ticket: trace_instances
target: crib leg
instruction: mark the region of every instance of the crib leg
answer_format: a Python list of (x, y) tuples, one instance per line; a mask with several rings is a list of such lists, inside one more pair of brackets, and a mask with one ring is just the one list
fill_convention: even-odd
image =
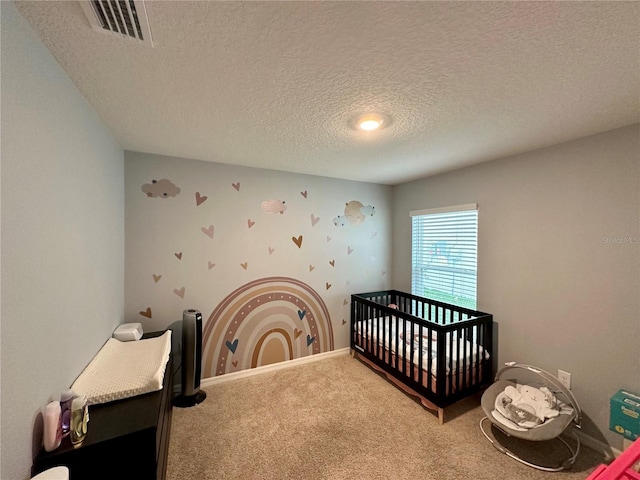
[(354, 349), (350, 349), (350, 354), (351, 358), (355, 358), (355, 351)]
[(438, 408), (438, 423), (439, 425), (443, 425), (444, 423), (444, 409), (442, 408)]

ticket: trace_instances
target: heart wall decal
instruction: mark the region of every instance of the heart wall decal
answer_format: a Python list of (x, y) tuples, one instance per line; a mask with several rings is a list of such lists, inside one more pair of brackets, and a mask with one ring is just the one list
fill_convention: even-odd
[(212, 239), (213, 239), (214, 235), (214, 227), (215, 226), (211, 225), (208, 227), (202, 227), (201, 230), (203, 233)]
[(297, 339), (303, 332), (303, 331), (296, 328), (294, 330), (294, 339)]
[(154, 282), (155, 283), (156, 283), (161, 279), (162, 275), (160, 275), (152, 274)]
[(310, 217), (311, 219), (311, 225), (314, 226), (320, 221), (320, 217), (317, 217), (313, 214), (312, 213)]
[(174, 289), (173, 292), (177, 295), (182, 298), (184, 298), (185, 291), (185, 287), (183, 286), (182, 288), (178, 289)]
[(248, 224), (248, 228), (250, 228), (254, 226), (255, 224), (255, 222), (250, 219), (248, 219), (247, 224)]
[(306, 199), (308, 194), (306, 190), (304, 191), (302, 191), (300, 192), (302, 196)]
[(152, 312), (151, 307), (147, 307), (145, 311), (140, 311), (139, 313), (140, 315), (148, 318), (152, 318)]
[(297, 237), (292, 237), (292, 241), (299, 247), (297, 248), (301, 248), (301, 247), (303, 240), (303, 236), (301, 235)]
[(229, 350), (233, 353), (235, 353), (237, 348), (239, 339), (236, 338), (233, 342), (227, 341), (226, 340), (225, 344)]
[(240, 182), (236, 182), (238, 183), (232, 183), (233, 188), (237, 191), (239, 192), (240, 190)]
[(206, 196), (202, 195), (198, 192), (196, 192), (195, 195), (196, 201), (196, 205), (199, 206), (207, 200), (209, 198)]
[(307, 346), (310, 346), (314, 341), (315, 339), (316, 338), (309, 335), (307, 335)]
[(183, 253), (182, 252), (178, 252), (174, 254), (179, 260), (181, 260), (183, 255)]

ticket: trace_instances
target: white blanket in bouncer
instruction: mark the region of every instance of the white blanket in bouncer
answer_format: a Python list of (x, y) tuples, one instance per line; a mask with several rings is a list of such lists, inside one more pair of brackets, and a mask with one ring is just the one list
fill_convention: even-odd
[(550, 419), (554, 418), (561, 414), (571, 414), (574, 409), (559, 401), (547, 387), (538, 388), (528, 385), (515, 384), (516, 386), (508, 386), (496, 397), (495, 408), (492, 412), (493, 417), (502, 424), (514, 430), (523, 431), (540, 426)]

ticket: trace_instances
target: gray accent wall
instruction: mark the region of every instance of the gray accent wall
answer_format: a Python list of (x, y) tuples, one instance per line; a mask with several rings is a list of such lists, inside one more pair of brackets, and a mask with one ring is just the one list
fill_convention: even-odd
[[(125, 319), (142, 323), (145, 331), (162, 329), (182, 318), (183, 309), (199, 309), (203, 316), (203, 378), (247, 369), (349, 346), (350, 295), (355, 292), (382, 290), (390, 285), (391, 187), (382, 185), (126, 151), (125, 156), (125, 214), (126, 220)], [(265, 290), (288, 292), (283, 299), (270, 301), (268, 309), (260, 299)], [(326, 307), (325, 313), (311, 320), (313, 308)], [(222, 331), (230, 341), (240, 342), (232, 349), (222, 341)], [(235, 308), (251, 310), (250, 314), (237, 315)], [(298, 317), (305, 308), (309, 310), (308, 316)], [(254, 308), (261, 301), (263, 308)]]
[(122, 320), (124, 307), (124, 152), (54, 58), (44, 46), (11, 2), (1, 2), (1, 96), (2, 108), (1, 233), (1, 455), (0, 478), (15, 480), (29, 478), (33, 452), (32, 438), (38, 439), (38, 412), (48, 401), (70, 385)]
[(572, 389), (584, 411), (583, 431), (592, 438), (618, 448), (622, 447), (622, 437), (609, 430), (609, 399), (620, 387), (640, 391), (640, 127), (635, 125), (547, 148), (396, 186), (393, 197), (392, 282), (396, 288), (411, 291), (411, 230), (409, 211), (477, 202), (479, 207), (478, 309), (493, 313), (498, 329), (498, 365), (511, 361), (534, 364), (555, 374), (561, 369), (571, 373)]

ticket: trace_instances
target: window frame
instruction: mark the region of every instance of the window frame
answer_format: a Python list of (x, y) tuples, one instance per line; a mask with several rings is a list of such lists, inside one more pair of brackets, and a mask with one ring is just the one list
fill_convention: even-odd
[[(411, 293), (416, 295), (475, 310), (477, 306), (478, 242), (479, 208), (477, 203), (411, 211)], [(443, 232), (438, 232), (436, 239), (430, 242), (425, 238), (421, 238), (419, 245), (416, 238), (420, 233), (415, 231), (417, 218), (432, 216), (431, 221), (440, 219), (447, 227), (455, 226), (455, 221), (442, 214), (460, 214), (460, 221), (476, 220), (473, 224), (456, 228), (457, 240), (453, 245), (448, 237), (442, 237)], [(432, 272), (441, 279), (451, 277), (450, 293), (443, 292), (442, 283), (435, 288), (429, 286), (439, 282), (425, 280), (428, 271)], [(444, 265), (440, 266), (423, 262), (431, 255)], [(425, 218), (425, 222), (420, 226), (423, 237), (427, 234), (426, 230), (430, 227), (435, 228), (433, 224), (429, 225)], [(461, 249), (463, 253), (452, 259), (451, 252), (453, 248)], [(462, 279), (466, 286), (456, 286), (456, 278)], [(416, 272), (417, 265), (422, 272), (419, 278)], [(455, 266), (455, 262), (462, 262), (462, 266)], [(423, 259), (420, 263), (416, 258)]]

